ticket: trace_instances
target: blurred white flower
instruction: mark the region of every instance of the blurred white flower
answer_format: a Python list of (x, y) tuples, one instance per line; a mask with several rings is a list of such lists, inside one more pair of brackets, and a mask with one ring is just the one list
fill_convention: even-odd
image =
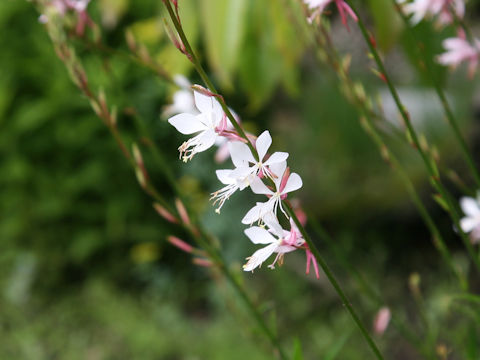
[(413, 25), (417, 24), (425, 18), (428, 17), (433, 17), (438, 15), (438, 22), (441, 24), (447, 24), (452, 23), (454, 18), (452, 14), (453, 10), (457, 17), (462, 18), (465, 12), (465, 7), (464, 0), (415, 0), (411, 2), (407, 2), (407, 0), (399, 0), (398, 3), (403, 4), (406, 15), (412, 15), (411, 22)]
[(436, 59), (440, 64), (448, 66), (457, 67), (461, 63), (465, 61), (469, 62), (468, 70), (471, 77), (473, 76), (479, 63), (480, 51), (480, 40), (476, 39), (475, 38), (473, 46), (467, 40), (459, 37), (445, 39), (443, 42), (443, 46), (446, 50), (446, 52), (436, 57)]
[(176, 75), (173, 77), (174, 83), (180, 88), (173, 95), (173, 100), (172, 104), (166, 106), (163, 111), (162, 116), (166, 117), (170, 117), (177, 114), (184, 113), (190, 113), (195, 115), (199, 113), (195, 105), (193, 90), (191, 88), (191, 84), (187, 78), (182, 75)]
[(347, 14), (355, 21), (359, 21), (355, 13), (347, 3), (343, 0), (304, 0), (305, 4), (313, 11), (308, 19), (311, 23), (315, 17), (323, 13), (327, 5), (333, 2), (335, 2), (341, 18), (342, 22), (348, 29), (347, 20)]
[(479, 199), (475, 199), (471, 197), (462, 197), (460, 200), (460, 206), (462, 210), (466, 216), (460, 220), (460, 226), (465, 233), (470, 233), (470, 237), (472, 241), (472, 243), (476, 243), (480, 242), (480, 208)]

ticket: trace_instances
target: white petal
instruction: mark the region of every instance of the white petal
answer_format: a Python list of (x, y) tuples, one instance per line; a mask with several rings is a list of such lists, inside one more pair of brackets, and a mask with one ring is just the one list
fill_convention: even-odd
[(212, 112), (213, 106), (213, 98), (212, 96), (208, 96), (196, 91), (194, 91), (195, 106), (196, 106), (198, 110), (202, 113), (205, 113)]
[(218, 179), (224, 184), (226, 185), (235, 183), (237, 181), (230, 176), (232, 172), (232, 170), (226, 169), (222, 170), (216, 170), (216, 174)]
[(291, 252), (295, 250), (297, 250), (297, 248), (293, 246), (287, 245), (282, 245), (277, 248), (275, 252), (280, 253), (286, 253)]
[(284, 173), (286, 169), (287, 165), (286, 161), (283, 161), (283, 162), (271, 164), (269, 167), (271, 171), (276, 177), (275, 179), (274, 177), (274, 181), (277, 188), (279, 187)]
[(207, 130), (204, 124), (198, 120), (196, 116), (191, 114), (186, 113), (182, 113), (172, 117), (168, 121), (171, 125), (175, 127), (180, 133), (185, 134), (191, 134), (202, 131)]
[(200, 143), (196, 148), (196, 152), (201, 152), (206, 150), (212, 146), (214, 145), (217, 134), (211, 129), (209, 129), (205, 131), (204, 132), (199, 139)]
[(296, 173), (292, 173), (289, 177), (286, 184), (284, 190), (283, 188), (282, 194), (288, 193), (297, 190), (302, 187), (303, 183), (301, 177)]
[(254, 163), (256, 162), (250, 150), (247, 145), (241, 142), (236, 141), (234, 142), (230, 142), (228, 146), (229, 146), (230, 156), (231, 154), (232, 161), (236, 167), (248, 165), (244, 162), (249, 162)]
[(253, 227), (247, 228), (244, 232), (249, 239), (255, 244), (269, 244), (277, 241), (267, 230), (261, 227), (255, 226)]
[(258, 177), (254, 177), (256, 178), (251, 182), (250, 186), (252, 190), (255, 194), (262, 194), (269, 195), (273, 195), (273, 193)]
[(272, 255), (277, 247), (277, 243), (275, 243), (268, 245), (268, 246), (256, 251), (249, 259), (247, 263), (243, 266), (244, 271), (251, 271), (258, 267), (266, 260)]
[(237, 180), (241, 181), (246, 180), (244, 179), (250, 176), (254, 170), (253, 166), (252, 168), (245, 166), (235, 168), (229, 176)]
[(272, 139), (268, 130), (266, 130), (258, 137), (255, 144), (257, 151), (258, 152), (260, 161), (263, 159), (272, 143)]
[(480, 214), (480, 210), (478, 202), (474, 199), (470, 197), (462, 197), (460, 200), (460, 205), (462, 210), (467, 216), (474, 217)]
[(267, 161), (264, 162), (264, 165), (268, 166), (269, 165), (285, 161), (288, 157), (290, 155), (286, 152), (275, 152), (269, 157)]
[[(283, 229), (279, 223), (278, 220), (273, 213), (269, 215), (264, 217), (264, 221), (267, 226), (268, 226), (270, 231), (275, 234), (278, 238), (283, 238), (285, 234), (284, 230)], [(289, 233), (287, 230), (287, 234)]]
[(468, 233), (474, 229), (477, 225), (480, 225), (478, 220), (474, 218), (469, 217), (465, 217), (460, 220), (460, 225), (463, 231), (463, 232)]
[(195, 104), (198, 110), (202, 113), (215, 113), (218, 122), (222, 118), (223, 114), (223, 111), (220, 105), (214, 96), (208, 96), (196, 91), (194, 91)]
[(263, 203), (257, 203), (254, 207), (249, 210), (242, 220), (242, 223), (248, 225), (252, 224), (260, 219), (261, 215), (262, 207)]

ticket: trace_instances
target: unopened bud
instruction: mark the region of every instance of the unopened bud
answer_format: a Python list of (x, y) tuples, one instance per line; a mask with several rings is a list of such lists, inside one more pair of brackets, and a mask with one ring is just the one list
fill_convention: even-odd
[(138, 181), (141, 187), (145, 189), (147, 184), (148, 175), (146, 171), (141, 153), (136, 143), (132, 143), (132, 151), (135, 163), (135, 173)]
[(137, 43), (133, 34), (131, 30), (127, 30), (125, 33), (125, 38), (128, 46), (130, 50), (131, 51), (135, 53), (137, 50)]
[(192, 90), (193, 90), (206, 96), (213, 97), (218, 97), (219, 95), (214, 93), (202, 86), (197, 84), (195, 84), (191, 86)]
[(383, 335), (389, 324), (391, 317), (391, 313), (389, 308), (387, 307), (382, 307), (377, 313), (374, 320), (374, 326), (373, 324), (374, 332), (378, 335)]
[(200, 258), (194, 257), (192, 261), (195, 265), (203, 267), (210, 267), (212, 266), (212, 262), (210, 260), (202, 258)]
[(174, 215), (172, 214), (162, 206), (160, 204), (156, 203), (154, 203), (153, 206), (157, 213), (165, 219), (171, 223), (178, 223), (178, 221)]
[(175, 204), (180, 217), (182, 221), (185, 225), (190, 225), (190, 219), (187, 211), (184, 205), (181, 200), (177, 198), (175, 201)]
[(429, 148), (428, 142), (424, 134), (420, 134), (419, 139), (420, 146), (423, 151), (428, 152)]
[(192, 253), (194, 249), (193, 247), (184, 241), (174, 236), (168, 236), (167, 239), (167, 241), (176, 247), (183, 251), (187, 253)]

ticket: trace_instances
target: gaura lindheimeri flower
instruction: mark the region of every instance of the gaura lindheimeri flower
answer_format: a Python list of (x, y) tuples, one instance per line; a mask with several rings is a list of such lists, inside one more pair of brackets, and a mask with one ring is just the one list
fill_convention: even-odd
[(247, 262), (243, 267), (244, 271), (252, 271), (256, 268), (261, 266), (261, 264), (269, 258), (274, 253), (278, 253), (273, 263), (267, 266), (273, 270), (277, 260), (280, 266), (283, 264), (283, 258), (285, 253), (291, 252), (303, 246), (305, 242), (296, 228), (293, 225), (290, 232), (283, 229), (275, 217), (269, 217), (264, 220), (268, 228), (268, 231), (263, 227), (254, 226), (249, 228), (244, 231), (248, 238), (255, 244), (267, 244), (267, 246), (258, 250), (251, 256), (247, 258)]
[(256, 176), (267, 176), (273, 180), (276, 177), (269, 168), (271, 165), (283, 162), (287, 159), (289, 154), (284, 152), (277, 152), (271, 155), (268, 159), (264, 161), (268, 150), (272, 142), (269, 132), (267, 130), (257, 138), (255, 144), (259, 157), (259, 161), (255, 160), (254, 156), (247, 145), (241, 142), (228, 142), (228, 146), (231, 158), (236, 168), (232, 170), (221, 170), (217, 171), (217, 176), (222, 183), (227, 186), (213, 193), (210, 200), (214, 200), (214, 205), (219, 202), (219, 207), (215, 210), (218, 213), (226, 200), (237, 190), (242, 190), (247, 187), (252, 183)]
[(468, 71), (470, 76), (473, 76), (479, 63), (480, 51), (480, 40), (476, 39), (474, 41), (474, 45), (472, 45), (466, 40), (460, 37), (450, 38), (444, 40), (442, 44), (446, 51), (446, 52), (436, 57), (436, 59), (440, 64), (448, 66), (457, 67), (461, 63), (465, 61), (469, 61)]
[(286, 161), (289, 155), (287, 152), (276, 152), (266, 159), (267, 152), (271, 145), (272, 139), (268, 130), (262, 133), (256, 140), (255, 145), (259, 158), (258, 162), (254, 157), (250, 149), (246, 144), (239, 142), (232, 142), (229, 148), (232, 161), (236, 167), (233, 174), (234, 177), (247, 177), (251, 175), (267, 176), (273, 180), (275, 176), (270, 171), (269, 167), (275, 164), (281, 163)]
[(359, 20), (358, 19), (355, 13), (347, 3), (343, 0), (303, 0), (309, 7), (313, 11), (308, 20), (311, 22), (317, 16), (323, 13), (326, 6), (333, 2), (335, 2), (339, 12), (342, 22), (348, 29), (347, 20), (347, 15), (349, 15), (355, 22)]
[(465, 233), (470, 233), (470, 237), (472, 241), (472, 243), (476, 243), (480, 242), (480, 209), (479, 198), (475, 199), (470, 197), (462, 197), (460, 200), (460, 206), (462, 210), (466, 216), (460, 220), (460, 226)]
[(259, 177), (254, 178), (250, 186), (253, 192), (257, 194), (263, 194), (268, 196), (269, 200), (265, 203), (257, 202), (255, 206), (251, 209), (250, 209), (242, 220), (242, 224), (252, 224), (257, 221), (260, 223), (264, 222), (266, 218), (272, 215), (276, 217), (278, 206), (281, 210), (288, 218), (280, 202), (286, 198), (288, 193), (297, 190), (302, 187), (303, 183), (299, 175), (295, 173), (290, 174), (289, 170), (286, 166), (286, 161), (270, 165), (270, 171), (276, 176), (273, 180), (276, 189), (272, 190), (269, 188), (261, 181)]
[(237, 177), (233, 176), (234, 170), (228, 169), (223, 170), (217, 170), (216, 174), (219, 180), (226, 186), (219, 190), (211, 194), (212, 196), (209, 200), (214, 200), (213, 204), (214, 206), (218, 203), (218, 208), (214, 211), (219, 214), (222, 207), (226, 200), (238, 190), (242, 190), (249, 186), (255, 175)]
[(441, 24), (450, 24), (453, 20), (452, 10), (460, 19), (464, 16), (465, 10), (464, 0), (415, 0), (409, 3), (405, 0), (399, 0), (398, 3), (403, 4), (406, 15), (412, 15), (411, 21), (413, 25), (417, 24), (425, 18), (428, 17), (438, 16), (438, 22)]
[(195, 105), (200, 113), (197, 116), (190, 113), (181, 113), (170, 118), (168, 122), (177, 129), (180, 133), (189, 135), (197, 133), (197, 135), (183, 143), (178, 149), (180, 153), (180, 158), (185, 162), (192, 159), (195, 154), (206, 150), (215, 144), (218, 135), (224, 132), (227, 126), (227, 120), (222, 108), (214, 96), (207, 96), (194, 90)]

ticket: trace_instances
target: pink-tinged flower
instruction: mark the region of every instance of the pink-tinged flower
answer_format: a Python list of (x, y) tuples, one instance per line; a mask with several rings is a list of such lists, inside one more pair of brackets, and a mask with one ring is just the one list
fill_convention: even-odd
[(286, 166), (286, 161), (270, 165), (270, 170), (275, 176), (273, 180), (276, 189), (272, 190), (265, 185), (259, 177), (255, 177), (250, 186), (254, 193), (267, 195), (269, 199), (267, 202), (263, 203), (258, 202), (252, 209), (250, 209), (242, 220), (242, 224), (252, 224), (257, 221), (260, 223), (264, 222), (264, 219), (272, 215), (276, 217), (278, 207), (280, 207), (281, 211), (288, 217), (282, 206), (281, 201), (286, 198), (288, 193), (297, 190), (302, 187), (303, 184), (300, 176), (295, 173), (290, 174), (290, 173)]
[(348, 29), (347, 20), (347, 14), (357, 23), (358, 19), (355, 13), (347, 3), (343, 0), (303, 0), (309, 7), (313, 11), (308, 20), (311, 22), (317, 16), (323, 13), (327, 5), (333, 2), (335, 2), (341, 18), (342, 22)]
[(277, 262), (281, 265), (283, 264), (283, 258), (285, 253), (291, 252), (303, 246), (305, 242), (296, 228), (292, 227), (291, 231), (283, 230), (275, 217), (269, 217), (264, 220), (268, 228), (268, 232), (264, 227), (259, 227), (257, 226), (248, 228), (244, 232), (254, 244), (264, 244), (268, 246), (258, 250), (251, 256), (247, 258), (247, 262), (243, 267), (244, 271), (252, 271), (256, 268), (261, 266), (263, 262), (267, 260), (273, 253), (278, 253), (273, 263), (268, 266), (269, 268), (274, 269)]
[[(76, 31), (79, 36), (82, 36), (84, 32), (86, 26), (92, 26), (93, 22), (88, 15), (86, 9), (91, 0), (53, 0), (47, 3), (47, 5), (54, 9), (59, 15), (63, 16), (70, 10), (76, 13), (78, 17), (76, 27)], [(48, 21), (48, 15), (43, 14), (40, 19), (44, 23)]]
[(446, 52), (436, 57), (436, 59), (440, 64), (448, 66), (457, 67), (461, 63), (465, 61), (469, 61), (468, 71), (470, 76), (473, 76), (479, 63), (480, 51), (480, 40), (476, 39), (474, 41), (474, 45), (472, 45), (466, 40), (460, 37), (448, 38), (443, 41), (443, 46), (446, 50)]
[(377, 313), (374, 320), (374, 332), (378, 335), (383, 335), (387, 328), (391, 319), (391, 313), (389, 308), (387, 307), (382, 307)]
[(182, 113), (172, 117), (167, 121), (172, 125), (182, 134), (193, 134), (197, 133), (197, 135), (183, 143), (179, 148), (180, 158), (185, 162), (193, 158), (194, 155), (208, 149), (215, 144), (217, 137), (226, 129), (226, 117), (221, 106), (213, 96), (207, 96), (194, 90), (195, 105), (200, 113), (197, 116), (190, 113)]
[(409, 3), (405, 0), (401, 0), (397, 2), (404, 5), (405, 15), (412, 15), (411, 22), (413, 25), (417, 24), (425, 18), (430, 17), (438, 16), (438, 22), (441, 24), (447, 24), (452, 23), (453, 19), (452, 10), (456, 15), (457, 17), (462, 18), (465, 12), (465, 7), (464, 0), (415, 0)]
[(472, 243), (476, 243), (480, 242), (480, 208), (479, 199), (475, 199), (470, 197), (462, 197), (460, 200), (460, 206), (462, 210), (466, 216), (460, 220), (460, 226), (464, 233), (470, 233), (470, 236)]

